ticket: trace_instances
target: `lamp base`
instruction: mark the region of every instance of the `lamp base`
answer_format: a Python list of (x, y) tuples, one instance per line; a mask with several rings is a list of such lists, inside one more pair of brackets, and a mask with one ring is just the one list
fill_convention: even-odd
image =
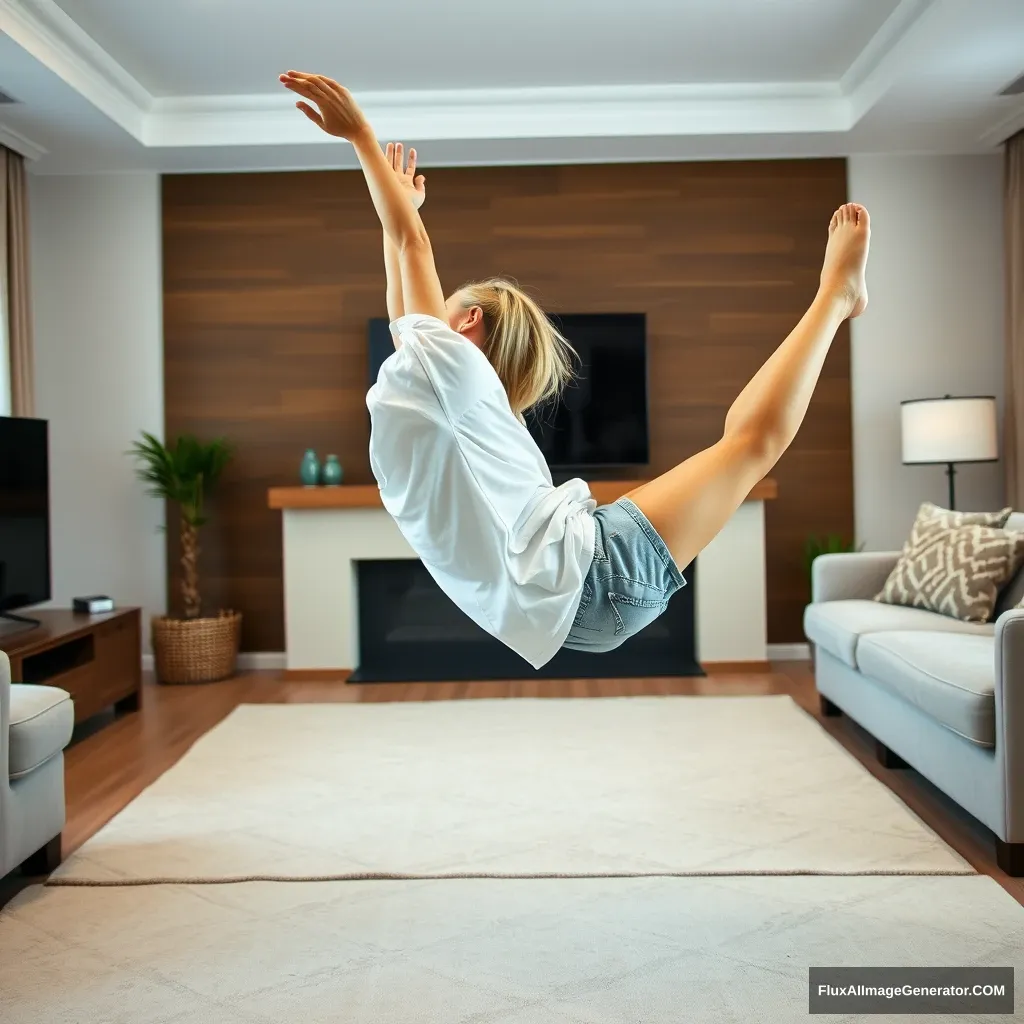
[(955, 480), (956, 470), (953, 463), (948, 463), (946, 472), (948, 479), (948, 508), (955, 511)]

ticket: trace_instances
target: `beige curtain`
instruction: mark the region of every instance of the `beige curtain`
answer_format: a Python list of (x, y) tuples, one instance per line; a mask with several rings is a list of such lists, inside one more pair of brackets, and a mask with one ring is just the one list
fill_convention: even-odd
[(0, 291), (0, 308), (6, 312), (6, 332), (9, 355), (9, 372), (11, 396), (11, 411), (13, 415), (31, 417), (35, 414), (32, 324), (30, 305), (28, 211), (28, 192), (25, 161), (22, 156), (0, 146)]
[(1005, 159), (1004, 196), (1006, 283), (1006, 358), (1004, 450), (1007, 502), (1017, 509), (1024, 509), (1024, 132), (1020, 132), (1005, 143)]

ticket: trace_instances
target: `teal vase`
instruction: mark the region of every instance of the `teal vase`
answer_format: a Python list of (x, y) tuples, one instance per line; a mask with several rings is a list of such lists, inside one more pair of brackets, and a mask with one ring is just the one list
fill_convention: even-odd
[(315, 451), (309, 448), (304, 454), (300, 468), (300, 477), (302, 484), (308, 487), (315, 486), (319, 483), (320, 471), (320, 463)]
[(327, 457), (322, 470), (322, 483), (327, 486), (337, 486), (342, 483), (343, 475), (343, 469), (336, 455), (330, 454)]

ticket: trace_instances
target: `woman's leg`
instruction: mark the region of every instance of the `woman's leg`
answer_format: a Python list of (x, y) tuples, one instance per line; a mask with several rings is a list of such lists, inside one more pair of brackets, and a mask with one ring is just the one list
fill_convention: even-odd
[(868, 211), (852, 203), (839, 208), (831, 222), (819, 292), (802, 320), (746, 386), (728, 412), (722, 440), (628, 495), (663, 538), (679, 568), (684, 568), (715, 537), (761, 479), (765, 477), (791, 443), (804, 418), (828, 350), (842, 321), (861, 314), (868, 301), (864, 275), (870, 234)]

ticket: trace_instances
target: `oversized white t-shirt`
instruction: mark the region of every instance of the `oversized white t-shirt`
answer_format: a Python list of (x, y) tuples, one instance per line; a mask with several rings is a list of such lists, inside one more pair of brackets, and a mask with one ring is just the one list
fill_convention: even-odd
[(512, 413), (505, 390), (489, 361), (477, 347), (435, 317), (412, 313), (392, 322), (391, 329), (400, 346), (384, 363), (366, 399), (371, 416), (370, 462), (384, 505), (442, 590), (472, 619), (538, 669), (557, 653), (571, 628), (594, 552), (594, 501), (586, 484), (578, 478), (554, 488), (548, 466), (526, 427)]

